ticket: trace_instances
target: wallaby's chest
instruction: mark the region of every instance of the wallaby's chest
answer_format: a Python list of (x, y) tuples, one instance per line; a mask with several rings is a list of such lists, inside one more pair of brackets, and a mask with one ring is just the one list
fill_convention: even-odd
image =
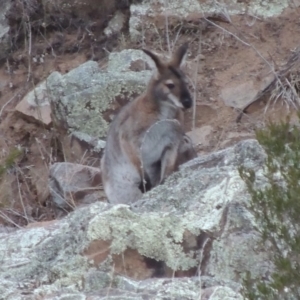
[(181, 118), (183, 117), (182, 112), (182, 110), (167, 102), (161, 104), (160, 107), (158, 115), (160, 120), (169, 119), (175, 119), (181, 122)]
[(113, 135), (118, 138), (121, 148), (123, 148), (125, 143), (131, 146), (127, 146), (126, 152), (130, 152), (134, 156), (138, 150), (148, 130), (159, 121), (170, 119), (173, 120), (177, 120), (183, 125), (183, 114), (182, 110), (167, 102), (156, 105), (152, 104), (150, 99), (145, 97), (141, 97), (136, 99), (123, 108), (123, 110), (116, 118), (113, 125)]

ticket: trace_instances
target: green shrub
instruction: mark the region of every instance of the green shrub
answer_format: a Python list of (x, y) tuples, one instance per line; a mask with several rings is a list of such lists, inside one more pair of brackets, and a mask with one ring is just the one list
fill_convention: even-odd
[(262, 145), (266, 152), (267, 156), (266, 163), (264, 167), (264, 174), (266, 182), (257, 186), (255, 171), (243, 168), (239, 169), (240, 175), (246, 184), (251, 197), (249, 206), (256, 219), (263, 242), (270, 256), (270, 260), (274, 263), (274, 272), (267, 278), (252, 279), (250, 273), (248, 273), (244, 282), (245, 297), (250, 300), (267, 299), (278, 299), (283, 300), (300, 299), (300, 129), (296, 126), (291, 124), (289, 119), (279, 124), (271, 123), (265, 129), (257, 131), (256, 135), (258, 142)]
[(4, 163), (0, 165), (0, 179), (6, 171), (14, 165), (16, 160), (18, 159), (23, 152), (20, 150), (16, 148), (12, 150), (11, 150), (7, 157), (5, 158)]

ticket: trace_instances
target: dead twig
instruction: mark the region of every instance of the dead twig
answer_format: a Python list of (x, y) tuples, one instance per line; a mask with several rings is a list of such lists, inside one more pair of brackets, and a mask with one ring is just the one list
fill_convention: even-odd
[(16, 93), (13, 95), (14, 96), (10, 98), (2, 107), (0, 111), (0, 119), (1, 117), (1, 116), (6, 106), (12, 102), (16, 97), (17, 95), (18, 97), (19, 93), (20, 92)]
[[(260, 100), (265, 94), (269, 93), (276, 88), (276, 84), (280, 83), (279, 84), (279, 87), (276, 89), (280, 88), (283, 90), (285, 89), (284, 82), (286, 82), (289, 87), (292, 91), (295, 97), (299, 97), (294, 89), (286, 78), (290, 73), (292, 68), (294, 68), (298, 61), (299, 64), (300, 62), (300, 45), (294, 52), (288, 60), (286, 64), (278, 71), (276, 72), (276, 76), (274, 76), (274, 78), (263, 90), (259, 92), (255, 98), (249, 103), (242, 108), (236, 120), (236, 122), (240, 122), (242, 117), (245, 113), (246, 110), (254, 103)], [(297, 106), (292, 100), (291, 103), (296, 109), (299, 108), (299, 102)], [(278, 94), (276, 98), (274, 95), (273, 99), (278, 99), (280, 95)], [(270, 100), (269, 102), (266, 108), (270, 107), (269, 106)], [(272, 96), (270, 99), (272, 100)]]
[(165, 15), (165, 27), (166, 39), (168, 48), (168, 52), (171, 57), (171, 49), (169, 35), (169, 28), (168, 21), (167, 8), (168, 4), (167, 1), (169, 0), (164, 0), (164, 5), (166, 10)]
[(195, 80), (194, 89), (194, 94), (193, 111), (192, 122), (192, 126), (193, 130), (195, 129), (196, 125), (196, 116), (197, 100), (198, 88), (197, 90), (198, 75), (200, 59), (201, 51), (201, 35), (200, 33), (199, 39), (197, 56), (196, 63), (195, 71), (195, 75), (194, 82)]
[(31, 24), (28, 16), (27, 28), (28, 36), (28, 69), (27, 82), (29, 82), (32, 74), (32, 66), (31, 62), (32, 54), (32, 35)]
[(1, 211), (0, 212), (0, 217), (7, 222), (12, 224), (18, 228), (20, 229), (23, 228), (16, 223), (14, 221)]
[[(248, 107), (260, 99), (263, 95), (272, 90), (277, 83), (279, 85), (280, 89), (285, 90), (285, 86), (283, 82), (285, 82), (285, 78), (290, 69), (295, 65), (295, 62), (299, 60), (300, 52), (299, 48), (291, 57), (286, 64), (280, 71), (276, 72), (272, 64), (257, 50), (255, 46), (250, 43), (246, 42), (237, 36), (237, 35), (222, 27), (204, 17), (207, 22), (229, 34), (245, 45), (253, 49), (256, 53), (266, 64), (270, 69), (271, 72), (274, 76), (274, 80), (270, 84), (257, 94), (257, 96), (251, 102), (247, 104), (241, 110), (240, 108), (240, 113), (236, 119), (236, 122), (240, 122), (241, 119)], [(291, 101), (293, 105), (296, 104), (292, 101)]]

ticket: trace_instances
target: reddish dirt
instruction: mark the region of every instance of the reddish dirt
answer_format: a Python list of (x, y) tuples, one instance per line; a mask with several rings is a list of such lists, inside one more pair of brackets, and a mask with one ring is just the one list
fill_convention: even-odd
[[(212, 25), (205, 26), (201, 32), (198, 28), (186, 29), (178, 39), (177, 45), (186, 40), (191, 41), (190, 54), (187, 60), (187, 67), (191, 80), (197, 83), (197, 99), (195, 127), (200, 128), (205, 125), (211, 126), (211, 133), (207, 136), (205, 145), (198, 148), (199, 154), (208, 153), (226, 147), (242, 139), (253, 137), (255, 129), (263, 127), (268, 119), (277, 120), (284, 118), (288, 112), (280, 100), (265, 112), (268, 95), (250, 106), (240, 123), (235, 122), (239, 112), (234, 108), (226, 106), (220, 97), (221, 90), (226, 87), (233, 87), (251, 80), (258, 83), (271, 72), (267, 62), (277, 68), (286, 62), (295, 48), (299, 45), (299, 12), (288, 8), (282, 16), (265, 20), (252, 18), (245, 16), (233, 16), (231, 24), (213, 20), (233, 36)], [(32, 44), (32, 55), (37, 57), (43, 54), (44, 62), (31, 65), (32, 72), (28, 81), (28, 50), (24, 45), (15, 51), (0, 68), (0, 107), (5, 106), (0, 115), (0, 164), (2, 166), (14, 147), (21, 147), (26, 150), (15, 160), (15, 164), (7, 170), (0, 180), (0, 224), (23, 226), (35, 221), (46, 221), (56, 218), (55, 210), (52, 208), (47, 185), (49, 166), (54, 162), (64, 160), (64, 150), (59, 142), (57, 130), (33, 123), (14, 112), (14, 108), (26, 93), (43, 80), (53, 71), (65, 73), (91, 58), (97, 60), (100, 66), (105, 66), (107, 59), (100, 46), (92, 49), (88, 43), (82, 42), (73, 52), (71, 46), (80, 43), (78, 32), (69, 30), (66, 34), (64, 47), (69, 51), (60, 51), (62, 46), (58, 43), (57, 48), (49, 49), (49, 44), (53, 44), (59, 33), (52, 32), (44, 39), (37, 35)], [(110, 44), (110, 51), (117, 51), (126, 48), (137, 48), (141, 45), (131, 45), (126, 37), (114, 39), (119, 42)], [(150, 35), (145, 41), (147, 48), (166, 54), (167, 45), (155, 43), (156, 37)], [(186, 131), (192, 130), (192, 111), (186, 113)], [(170, 32), (170, 41), (175, 40), (176, 30)], [(237, 37), (252, 46), (247, 46), (239, 41)], [(199, 51), (199, 37), (201, 37), (201, 51)], [(197, 66), (197, 57), (200, 53), (201, 57)], [(102, 45), (107, 48), (109, 40)], [(266, 59), (261, 58), (258, 53)]]

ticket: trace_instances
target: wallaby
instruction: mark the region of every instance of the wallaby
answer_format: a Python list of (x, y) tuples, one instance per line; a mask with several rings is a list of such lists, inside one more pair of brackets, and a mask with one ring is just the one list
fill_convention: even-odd
[(108, 133), (106, 144), (101, 162), (102, 180), (104, 189), (109, 201), (114, 204), (120, 203), (129, 204), (141, 198), (143, 192), (161, 183), (173, 172), (178, 169), (178, 165), (196, 156), (191, 140), (184, 134), (183, 125), (183, 110), (191, 107), (193, 103), (189, 90), (186, 77), (180, 68), (187, 50), (187, 44), (183, 44), (173, 55), (169, 62), (163, 63), (157, 55), (148, 50), (142, 49), (154, 61), (157, 68), (157, 73), (149, 82), (146, 92), (123, 107), (111, 123)]

